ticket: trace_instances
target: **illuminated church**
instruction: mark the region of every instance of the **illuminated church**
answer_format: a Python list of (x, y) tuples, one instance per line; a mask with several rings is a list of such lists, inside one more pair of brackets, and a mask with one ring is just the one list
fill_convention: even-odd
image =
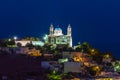
[(48, 42), (54, 45), (54, 46), (61, 45), (69, 45), (67, 46), (72, 47), (72, 34), (71, 36), (72, 32), (71, 27), (69, 23), (67, 30), (67, 34), (65, 36), (62, 32), (62, 29), (59, 27), (54, 28), (52, 24), (50, 27), (50, 32), (48, 36)]

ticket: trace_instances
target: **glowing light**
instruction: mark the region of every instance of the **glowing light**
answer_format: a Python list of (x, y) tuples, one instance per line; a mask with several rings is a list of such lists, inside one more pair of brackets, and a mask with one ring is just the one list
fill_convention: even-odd
[(93, 69), (95, 71), (97, 71), (97, 74), (100, 70), (100, 67), (98, 66), (93, 66), (92, 70)]
[(43, 38), (45, 41), (48, 37), (48, 36), (46, 33), (45, 36)]
[(89, 67), (89, 63), (88, 62), (84, 62), (84, 65)]
[(10, 42), (11, 40), (9, 37), (8, 41)]
[(91, 52), (94, 52), (96, 50), (92, 49)]
[(60, 59), (58, 60), (60, 64), (61, 63), (68, 62), (68, 61), (67, 57), (66, 59)]
[(14, 40), (17, 40), (17, 37), (15, 35)]
[(106, 58), (110, 58), (110, 56), (111, 55), (107, 54), (103, 56)]
[(120, 62), (118, 61), (114, 66), (114, 70), (119, 72), (120, 70)]
[(77, 62), (83, 61), (82, 60), (82, 58), (80, 57), (74, 57), (73, 60)]

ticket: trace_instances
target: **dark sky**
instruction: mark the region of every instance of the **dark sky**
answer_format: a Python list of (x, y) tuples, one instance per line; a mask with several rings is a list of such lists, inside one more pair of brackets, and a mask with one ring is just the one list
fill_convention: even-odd
[(28, 36), (37, 36), (41, 37), (44, 33), (48, 33), (49, 29), (49, 26), (52, 22), (54, 26), (55, 26), (59, 25), (63, 30), (64, 28), (64, 33), (66, 33), (66, 29), (68, 24), (71, 24), (73, 32), (73, 42), (75, 45), (79, 41), (81, 42), (86, 41), (93, 45), (92, 46), (97, 48), (103, 51), (111, 51), (115, 56), (119, 56), (120, 50), (120, 35), (120, 1), (118, 0), (0, 0), (0, 38), (12, 37), (15, 35), (19, 37)]

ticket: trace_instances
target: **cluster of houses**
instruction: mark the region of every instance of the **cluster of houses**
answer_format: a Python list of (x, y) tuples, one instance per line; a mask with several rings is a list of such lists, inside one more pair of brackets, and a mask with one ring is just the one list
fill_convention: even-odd
[(111, 58), (103, 58), (102, 61), (104, 64), (99, 64), (95, 62), (97, 61), (92, 60), (92, 57), (91, 57), (87, 54), (80, 52), (63, 52), (62, 55), (62, 59), (58, 59), (58, 61), (43, 61), (41, 62), (41, 66), (46, 69), (55, 70), (58, 72), (67, 73), (71, 72), (74, 73), (79, 73), (86, 74), (86, 69), (84, 68), (85, 66), (89, 67), (96, 66), (96, 68), (94, 69), (98, 70), (103, 69), (105, 70), (101, 70), (101, 72), (95, 76), (109, 77), (118, 78), (118, 76), (120, 76), (118, 72), (119, 71), (116, 71), (115, 63), (119, 61), (113, 61), (113, 59)]
[[(93, 60), (92, 61), (92, 56), (91, 58), (88, 54), (80, 52), (71, 52), (67, 51), (69, 52), (62, 52), (61, 55), (62, 53), (62, 58), (60, 59), (57, 60), (59, 61), (49, 61), (51, 60), (47, 61), (42, 61), (41, 66), (45, 65), (43, 64), (48, 64), (48, 68), (50, 66), (49, 63), (53, 62), (57, 63), (57, 65), (61, 64), (62, 62), (64, 65), (63, 73), (64, 72), (80, 72), (80, 66), (84, 66), (83, 65), (90, 67), (91, 66), (100, 65), (98, 64)], [(0, 47), (0, 51), (1, 51), (11, 54), (23, 54), (33, 56), (41, 56), (42, 54), (40, 50), (36, 50), (35, 48), (29, 48), (24, 46), (22, 47), (17, 47), (11, 48), (13, 47), (9, 48), (11, 47)], [(104, 58), (103, 57), (102, 62), (107, 63), (115, 64), (114, 63), (116, 62), (112, 61), (112, 58)], [(53, 54), (44, 54), (44, 56), (48, 56), (53, 57)], [(113, 70), (110, 71), (114, 71), (114, 68), (109, 68)], [(109, 65), (108, 68), (110, 67)], [(100, 66), (102, 66), (101, 64)]]
[[(112, 61), (114, 60), (110, 57), (107, 57), (110, 55), (105, 55), (107, 56), (103, 58), (102, 61), (104, 63), (106, 63), (102, 65), (95, 62), (97, 61), (94, 61), (90, 55), (86, 53), (80, 52), (70, 51), (72, 52), (68, 51), (65, 51), (67, 52), (62, 51), (60, 54), (62, 55), (62, 58), (58, 59), (58, 61), (49, 60), (45, 60), (41, 61), (41, 67), (47, 70), (48, 69), (52, 71), (52, 70), (56, 70), (57, 72), (66, 73), (72, 72), (73, 73), (80, 73), (85, 74), (85, 70), (84, 66), (90, 67), (93, 66), (100, 66), (98, 67), (97, 68), (101, 67), (100, 68), (106, 67), (105, 68), (105, 70), (98, 75), (100, 76), (107, 75), (105, 76), (111, 75), (112, 77), (112, 73), (117, 72), (118, 69), (120, 71), (118, 68), (119, 67), (114, 67), (117, 61)], [(28, 42), (29, 41), (23, 42), (25, 41), (20, 42), (22, 41), (17, 41), (16, 44), (19, 43), (23, 44), (22, 45), (21, 47), (0, 47), (0, 53), (1, 51), (4, 52), (11, 54), (20, 54), (32, 56), (36, 57), (41, 56), (48, 57), (52, 57), (53, 59), (54, 55), (52, 54), (43, 53), (45, 54), (43, 55), (40, 50), (35, 49), (34, 47), (32, 48), (31, 48), (24, 46), (28, 43), (31, 43), (30, 41)], [(31, 42), (33, 43), (32, 44), (36, 45), (40, 45), (44, 46), (42, 45), (45, 45), (40, 42)], [(118, 73), (115, 73), (115, 75), (118, 75)], [(108, 64), (112, 64), (113, 65), (108, 65)]]
[(40, 50), (36, 50), (35, 48), (31, 48), (31, 49), (27, 47), (16, 47), (12, 48), (11, 46), (11, 48), (5, 47), (0, 47), (0, 51), (5, 52), (3, 53), (16, 54), (20, 54), (34, 56), (41, 56)]
[[(63, 66), (63, 70), (62, 71), (66, 73), (71, 72), (81, 72), (80, 67), (84, 66), (82, 65), (90, 66), (97, 65), (93, 60), (92, 62), (92, 58), (88, 56), (88, 55), (81, 52), (63, 52), (62, 55), (62, 59), (58, 59), (58, 61), (42, 61), (41, 65), (43, 68), (47, 68), (56, 69), (56, 66), (57, 64), (59, 69), (61, 65), (61, 64), (65, 64)], [(53, 63), (53, 64), (50, 63), (54, 62)], [(57, 70), (59, 70), (58, 68)]]

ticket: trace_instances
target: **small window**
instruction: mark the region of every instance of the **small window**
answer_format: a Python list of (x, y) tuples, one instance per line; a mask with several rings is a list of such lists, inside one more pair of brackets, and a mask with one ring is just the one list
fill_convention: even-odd
[(54, 40), (51, 41), (54, 42)]

